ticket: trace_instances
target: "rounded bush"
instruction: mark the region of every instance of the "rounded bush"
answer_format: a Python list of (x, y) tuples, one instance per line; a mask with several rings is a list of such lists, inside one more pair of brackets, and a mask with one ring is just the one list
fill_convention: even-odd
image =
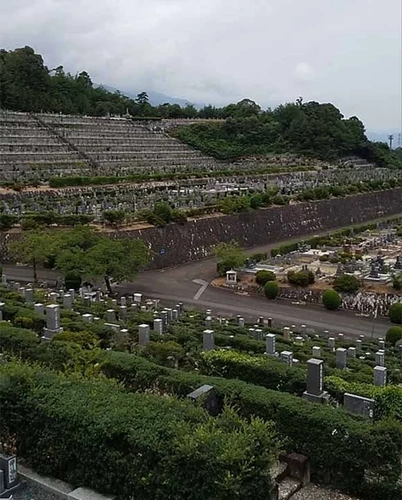
[(277, 298), (277, 297), (279, 293), (279, 286), (277, 282), (275, 281), (269, 281), (265, 284), (264, 288), (264, 292), (267, 298), (272, 300), (273, 299)]
[(81, 277), (78, 272), (73, 271), (66, 273), (64, 281), (67, 290), (72, 289), (78, 291), (81, 285), (82, 281)]
[(402, 339), (402, 327), (394, 326), (388, 329), (386, 336), (386, 341), (390, 343), (394, 346), (395, 346), (396, 342), (397, 342)]
[(341, 297), (338, 292), (332, 289), (329, 289), (324, 292), (322, 296), (323, 305), (324, 305), (326, 309), (330, 310), (334, 310), (338, 309), (341, 303)]
[(389, 310), (389, 318), (392, 323), (398, 324), (402, 324), (402, 303), (396, 303), (392, 305), (391, 306)]
[(351, 275), (346, 275), (346, 274), (336, 278), (333, 285), (334, 289), (338, 292), (348, 293), (351, 294), (355, 293), (359, 290), (360, 286), (360, 282), (355, 276)]
[(274, 272), (266, 270), (261, 270), (256, 273), (256, 283), (262, 286), (264, 286), (267, 282), (272, 281), (276, 281), (276, 276)]

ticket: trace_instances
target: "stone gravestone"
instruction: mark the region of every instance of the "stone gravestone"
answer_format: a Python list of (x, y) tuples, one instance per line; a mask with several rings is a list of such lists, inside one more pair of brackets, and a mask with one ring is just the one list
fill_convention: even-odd
[(317, 359), (321, 358), (321, 348), (318, 346), (313, 346), (312, 349), (312, 354), (313, 358)]
[(126, 319), (127, 315), (127, 306), (120, 306), (119, 315), (119, 319), (123, 321)]
[(348, 357), (355, 358), (356, 358), (356, 348), (354, 347), (349, 347), (347, 351), (347, 353)]
[(238, 320), (238, 326), (242, 328), (244, 328), (245, 324), (244, 318), (243, 317), (239, 317)]
[(120, 305), (122, 306), (126, 306), (127, 304), (127, 300), (125, 296), (121, 296), (120, 299)]
[(358, 339), (357, 341), (356, 339), (356, 350), (359, 352), (361, 352), (362, 348), (362, 340)]
[(372, 419), (374, 415), (375, 402), (374, 399), (370, 399), (352, 394), (346, 393), (344, 395), (344, 408), (349, 412), (353, 414), (360, 415), (366, 418)]
[(116, 314), (114, 310), (112, 309), (108, 309), (106, 312), (106, 316), (107, 322), (114, 322), (116, 319)]
[(49, 300), (51, 303), (52, 304), (57, 304), (57, 298), (58, 296), (56, 292), (53, 292), (49, 294)]
[(324, 361), (322, 360), (311, 358), (307, 363), (307, 386), (306, 390), (303, 394), (303, 397), (311, 402), (323, 404), (328, 402), (329, 396), (327, 392), (323, 391), (323, 369)]
[(93, 321), (93, 315), (89, 313), (85, 313), (87, 314), (83, 314), (82, 317), (83, 321), (87, 323), (92, 323)]
[(155, 318), (153, 322), (153, 328), (155, 332), (161, 335), (163, 334), (163, 323), (162, 319), (159, 318)]
[(39, 315), (44, 315), (45, 311), (44, 304), (39, 303), (35, 303), (37, 304), (34, 304), (34, 312)]
[(383, 340), (379, 340), (379, 350), (385, 351), (385, 341)]
[(282, 362), (286, 363), (288, 367), (292, 367), (293, 365), (293, 352), (289, 351), (282, 351), (280, 354), (280, 358)]
[(212, 330), (205, 330), (203, 333), (203, 350), (205, 351), (212, 350), (215, 348), (214, 337), (214, 331)]
[(284, 340), (290, 340), (290, 328), (288, 327), (284, 327), (283, 330), (283, 334)]
[(378, 366), (374, 367), (374, 385), (382, 387), (386, 387), (387, 372), (387, 368), (383, 366)]
[(187, 395), (187, 396), (192, 402), (196, 404), (200, 404), (207, 410), (210, 415), (215, 416), (219, 414), (221, 409), (215, 390), (212, 386), (208, 385), (204, 385), (199, 388)]
[(2, 310), (5, 305), (5, 304), (6, 303), (0, 302), (0, 321), (4, 320), (3, 319), (3, 312)]
[(140, 304), (141, 304), (142, 300), (142, 294), (140, 293), (134, 293), (134, 302)]
[(58, 304), (51, 304), (46, 307), (46, 326), (44, 329), (44, 335), (45, 339), (51, 339), (55, 335), (59, 333), (63, 330), (60, 326), (60, 310)]
[(63, 301), (63, 305), (64, 309), (69, 310), (71, 310), (73, 306), (73, 296), (70, 294), (64, 294)]
[(375, 361), (377, 366), (381, 366), (381, 367), (385, 366), (385, 352), (380, 350), (375, 353)]
[(25, 289), (25, 296), (26, 304), (31, 305), (34, 303), (34, 291), (32, 288), (29, 288)]
[(12, 498), (12, 494), (18, 490), (21, 486), (18, 480), (17, 457), (14, 455), (7, 456), (0, 454), (0, 498)]
[(207, 316), (205, 319), (205, 326), (207, 329), (211, 329), (212, 327), (212, 318), (211, 316)]
[(347, 350), (343, 348), (340, 348), (336, 349), (336, 366), (337, 368), (342, 370), (346, 369), (347, 363), (347, 357), (346, 359), (347, 354)]
[(276, 336), (273, 334), (267, 334), (266, 337), (266, 354), (272, 356), (276, 356)]
[(164, 310), (160, 312), (160, 315), (162, 320), (163, 326), (163, 330), (165, 331), (167, 330), (168, 322), (168, 314), (166, 310)]
[(177, 309), (173, 309), (172, 312), (172, 321), (177, 321), (179, 317), (179, 311)]
[(149, 343), (150, 339), (150, 328), (148, 324), (142, 324), (140, 325), (139, 326), (139, 345), (141, 346), (145, 346)]
[(268, 328), (271, 328), (273, 323), (273, 320), (270, 316), (267, 321), (267, 324)]

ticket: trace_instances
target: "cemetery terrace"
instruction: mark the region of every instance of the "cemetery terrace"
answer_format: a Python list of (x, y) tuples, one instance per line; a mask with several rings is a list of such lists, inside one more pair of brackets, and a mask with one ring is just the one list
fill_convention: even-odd
[[(83, 288), (79, 290), (36, 290), (10, 282), (1, 287), (0, 348), (2, 352), (0, 376), (8, 384), (1, 384), (2, 419), (0, 429), (3, 444), (6, 432), (19, 442), (18, 454), (34, 467), (65, 480), (82, 483), (82, 471), (85, 466), (85, 486), (124, 498), (144, 492), (141, 480), (142, 466), (156, 479), (148, 487), (148, 496), (159, 489), (167, 498), (174, 484), (162, 478), (183, 473), (182, 488), (193, 488), (194, 475), (186, 471), (196, 457), (190, 449), (177, 469), (162, 459), (169, 448), (170, 460), (181, 452), (172, 445), (181, 437), (174, 431), (179, 425), (184, 440), (196, 439), (191, 430), (195, 425), (220, 426), (223, 400), (234, 404), (241, 418), (255, 416), (274, 425), (284, 451), (302, 453), (309, 461), (312, 480), (325, 482), (363, 499), (400, 497), (402, 430), (398, 408), (402, 397), (400, 364), (402, 360), (401, 348), (383, 339), (373, 341), (368, 334), (359, 339), (349, 340), (335, 330), (321, 336), (307, 325), (290, 325), (281, 329), (269, 318), (255, 318), (255, 324), (247, 324), (242, 317), (223, 318), (210, 311), (205, 314), (184, 310), (181, 303), (172, 308), (162, 308), (158, 301), (147, 300), (140, 294), (112, 299), (101, 292)], [(234, 465), (225, 461), (210, 478), (200, 478), (200, 492), (209, 485), (209, 498), (219, 500), (221, 493), (218, 478)], [(251, 481), (268, 494), (274, 483), (260, 483), (259, 475), (274, 462), (262, 458), (261, 449), (253, 458), (261, 457)], [(112, 443), (100, 445), (111, 424), (117, 430)], [(80, 436), (91, 432), (92, 446), (87, 447)], [(107, 459), (118, 453), (121, 467), (117, 468)], [(191, 406), (199, 399), (203, 400), (206, 410)], [(215, 442), (214, 453), (204, 457), (210, 462), (219, 451)], [(245, 480), (239, 472), (234, 472), (242, 489)], [(126, 441), (127, 428), (139, 429)], [(124, 418), (125, 433), (119, 428), (118, 419)], [(45, 421), (47, 433), (37, 442)], [(81, 379), (69, 378), (72, 372), (81, 373)], [(125, 390), (108, 380), (120, 380)], [(158, 452), (152, 446), (153, 439), (160, 443)], [(98, 442), (105, 459), (98, 459)], [(61, 426), (55, 424), (54, 414), (59, 414)], [(49, 462), (49, 452), (52, 448), (56, 452)], [(255, 492), (241, 498), (254, 499)], [(22, 367), (16, 357), (28, 363)], [(205, 411), (219, 417), (206, 417)], [(243, 440), (244, 449), (252, 445)], [(304, 485), (299, 476), (298, 489)], [(22, 405), (31, 410), (24, 414)], [(57, 376), (48, 370), (64, 373)], [(272, 432), (264, 428), (267, 438)], [(73, 403), (66, 407), (66, 398)]]

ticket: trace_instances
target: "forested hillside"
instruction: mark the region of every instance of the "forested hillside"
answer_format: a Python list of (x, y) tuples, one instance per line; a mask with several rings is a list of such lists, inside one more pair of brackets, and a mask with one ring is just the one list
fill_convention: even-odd
[(200, 110), (191, 105), (181, 107), (177, 104), (165, 104), (155, 107), (150, 105), (146, 92), (140, 93), (136, 99), (131, 99), (118, 92), (113, 93), (94, 86), (88, 73), (84, 70), (75, 76), (65, 72), (62, 66), (50, 70), (45, 64), (42, 57), (29, 46), (11, 51), (0, 50), (0, 103), (2, 108), (16, 111), (35, 112), (49, 112), (103, 116), (108, 114), (121, 115), (127, 112), (134, 117), (151, 118), (221, 118), (222, 122), (202, 123), (177, 129), (174, 133), (181, 140), (202, 151), (219, 159), (231, 160), (251, 155), (264, 155), (272, 153), (291, 153), (333, 160), (349, 155), (358, 155), (382, 167), (402, 168), (402, 157), (390, 150), (387, 144), (370, 142), (366, 137), (363, 123), (356, 117), (345, 119), (339, 110), (331, 104), (320, 104), (316, 102), (304, 102), (300, 97), (296, 102), (282, 105), (273, 110), (262, 110), (259, 105), (248, 99), (220, 108), (207, 106)]

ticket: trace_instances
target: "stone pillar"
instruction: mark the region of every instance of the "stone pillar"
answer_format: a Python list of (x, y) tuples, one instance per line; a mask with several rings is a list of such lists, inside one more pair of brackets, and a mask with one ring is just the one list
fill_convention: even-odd
[(292, 367), (293, 365), (293, 352), (289, 351), (282, 351), (280, 354), (280, 358), (282, 362), (286, 363), (288, 367)]
[(385, 341), (383, 340), (379, 340), (379, 350), (381, 350), (385, 351)]
[(35, 304), (34, 305), (34, 312), (39, 315), (44, 315), (45, 310), (44, 306), (45, 305), (41, 303), (37, 303)]
[(126, 319), (127, 315), (127, 306), (120, 306), (120, 309), (119, 314), (120, 320), (124, 321)]
[(321, 358), (321, 347), (317, 346), (313, 346), (312, 349), (312, 354), (313, 358), (317, 359)]
[(148, 324), (142, 324), (140, 325), (139, 326), (139, 345), (141, 346), (145, 346), (149, 343), (150, 339), (150, 328)]
[(163, 310), (165, 311), (161, 311), (160, 314), (163, 324), (163, 330), (165, 331), (167, 330), (168, 322), (168, 315), (167, 311)]
[(347, 351), (347, 353), (348, 357), (355, 358), (356, 358), (356, 348), (354, 347), (349, 347)]
[(172, 319), (173, 321), (177, 321), (179, 317), (179, 313), (177, 309), (173, 309), (172, 312)]
[(322, 404), (328, 402), (328, 394), (323, 391), (323, 370), (324, 360), (313, 359), (307, 360), (307, 386), (306, 390), (303, 394), (303, 397), (309, 401)]
[(159, 318), (155, 318), (153, 322), (153, 328), (155, 332), (161, 335), (163, 334), (163, 323), (162, 319)]
[(341, 370), (346, 369), (347, 363), (346, 357), (347, 355), (347, 350), (343, 348), (340, 348), (336, 349), (336, 367)]
[(375, 353), (375, 361), (377, 366), (384, 367), (385, 365), (385, 355), (384, 351), (380, 350)]
[(29, 288), (25, 289), (25, 296), (26, 304), (31, 305), (34, 303), (34, 291), (32, 288)]
[(244, 318), (243, 317), (239, 317), (238, 321), (238, 325), (239, 327), (244, 328), (245, 324)]
[(215, 348), (214, 337), (214, 331), (212, 330), (205, 330), (203, 333), (203, 350), (205, 351), (212, 350)]
[(386, 387), (387, 375), (387, 368), (383, 366), (378, 366), (374, 367), (374, 385), (382, 387)]
[(266, 354), (270, 355), (271, 356), (275, 356), (276, 354), (276, 335), (272, 334), (267, 334), (266, 337)]
[(112, 323), (112, 322), (116, 321), (116, 314), (114, 309), (108, 309), (106, 312), (106, 318), (108, 323)]
[(51, 304), (46, 307), (46, 326), (44, 329), (44, 338), (51, 338), (58, 333), (59, 333), (63, 330), (60, 326), (60, 311), (59, 306), (55, 304)]
[(290, 340), (290, 328), (288, 327), (284, 327), (283, 330), (283, 334), (284, 340)]
[(57, 298), (58, 296), (56, 292), (53, 292), (49, 294), (49, 300), (51, 304), (57, 304)]
[(273, 319), (270, 317), (269, 316), (267, 324), (268, 328), (271, 328), (273, 323)]
[(92, 323), (93, 321), (93, 315), (88, 313), (84, 314), (82, 316), (83, 321), (87, 323)]
[(331, 338), (328, 338), (328, 345), (329, 349), (334, 350), (335, 348), (335, 339), (333, 337), (329, 337)]
[(73, 299), (72, 295), (68, 294), (65, 294), (63, 298), (63, 305), (64, 309), (69, 310), (71, 310), (73, 305)]
[(265, 325), (264, 324), (264, 317), (262, 316), (260, 316), (258, 320), (258, 324), (261, 326)]

